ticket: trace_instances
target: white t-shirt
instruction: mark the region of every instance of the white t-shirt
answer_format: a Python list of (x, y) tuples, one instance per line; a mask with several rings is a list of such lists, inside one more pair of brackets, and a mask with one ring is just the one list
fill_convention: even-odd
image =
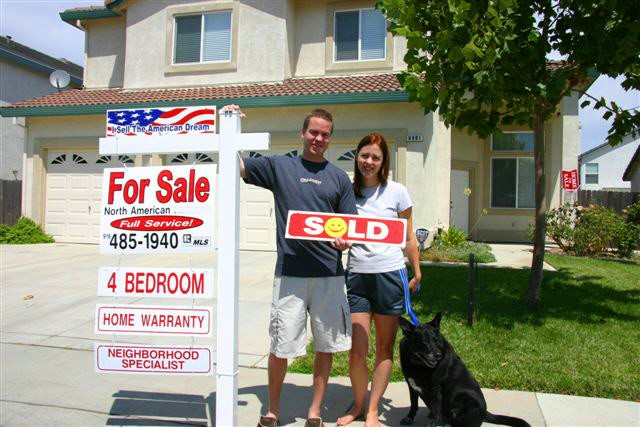
[[(411, 199), (405, 186), (396, 182), (388, 180), (386, 186), (364, 187), (362, 193), (364, 197), (360, 198), (356, 197), (356, 204), (359, 215), (379, 217), (398, 218), (400, 212), (412, 207)], [(350, 272), (361, 273), (378, 273), (399, 270), (405, 266), (404, 255), (399, 247), (374, 244), (354, 244), (349, 252), (347, 267)]]

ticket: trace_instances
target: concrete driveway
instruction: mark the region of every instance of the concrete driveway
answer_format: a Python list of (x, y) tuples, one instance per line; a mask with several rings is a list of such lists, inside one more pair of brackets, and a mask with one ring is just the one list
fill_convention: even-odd
[[(210, 305), (216, 307), (216, 289), (212, 300), (189, 300), (141, 298), (122, 298), (96, 297), (98, 268), (102, 266), (205, 267), (217, 269), (216, 254), (174, 255), (128, 255), (123, 257), (99, 254), (97, 245), (76, 245), (52, 244), (46, 245), (0, 246), (1, 262), (2, 338), (3, 342), (93, 351), (93, 343), (98, 340), (111, 341), (113, 337), (94, 335), (94, 316), (96, 303), (176, 305)], [(275, 253), (241, 251), (240, 256), (240, 278), (239, 365), (248, 367), (261, 366), (268, 351), (268, 324)], [(173, 337), (116, 336), (116, 341), (123, 342), (166, 344), (190, 344), (191, 338)], [(210, 338), (198, 338), (198, 344), (212, 345), (215, 349), (216, 339), (214, 327), (214, 336)]]

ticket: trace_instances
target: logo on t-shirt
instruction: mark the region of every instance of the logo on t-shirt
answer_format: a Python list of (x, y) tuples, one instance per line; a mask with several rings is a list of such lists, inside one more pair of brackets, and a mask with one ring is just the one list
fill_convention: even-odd
[(301, 183), (310, 183), (318, 185), (322, 185), (322, 181), (312, 178), (307, 178), (301, 177), (300, 180)]

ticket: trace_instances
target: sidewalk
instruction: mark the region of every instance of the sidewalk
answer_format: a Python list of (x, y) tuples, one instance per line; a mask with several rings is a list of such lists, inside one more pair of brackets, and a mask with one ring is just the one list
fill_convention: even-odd
[[(111, 342), (111, 337), (93, 335), (95, 303), (111, 302), (95, 295), (98, 266), (117, 265), (117, 257), (100, 255), (95, 245), (54, 245), (0, 246), (0, 426), (37, 425), (212, 425), (215, 421), (215, 377), (178, 377), (172, 376), (98, 374), (94, 372), (93, 342)], [(267, 329), (274, 253), (242, 252), (240, 258), (240, 290), (238, 426), (255, 426), (260, 413), (265, 411), (267, 400), (266, 360), (268, 345)], [(640, 426), (640, 403), (513, 391), (484, 390), (490, 412), (517, 415), (535, 426)], [(311, 395), (311, 375), (288, 374), (283, 391), (281, 425), (302, 426)], [(120, 262), (122, 266), (215, 266), (215, 255), (181, 256), (140, 256), (127, 256)], [(352, 402), (348, 377), (331, 378), (322, 415), (331, 426)], [(403, 383), (391, 383), (385, 394), (381, 422), (396, 427), (409, 408), (407, 385)], [(190, 343), (190, 338), (117, 337), (118, 342), (177, 344)], [(173, 304), (173, 300), (136, 300), (121, 298), (118, 303)], [(414, 425), (425, 425), (427, 412), (422, 404)], [(215, 336), (208, 340), (198, 339), (197, 343), (215, 346)], [(204, 303), (216, 307), (215, 299)]]

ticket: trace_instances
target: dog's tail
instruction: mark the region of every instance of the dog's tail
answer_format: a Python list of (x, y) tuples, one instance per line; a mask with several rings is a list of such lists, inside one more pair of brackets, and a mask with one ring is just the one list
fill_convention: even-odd
[(487, 412), (484, 421), (494, 424), (505, 425), (516, 427), (532, 427), (525, 420), (515, 417), (508, 416), (502, 415), (497, 415)]

